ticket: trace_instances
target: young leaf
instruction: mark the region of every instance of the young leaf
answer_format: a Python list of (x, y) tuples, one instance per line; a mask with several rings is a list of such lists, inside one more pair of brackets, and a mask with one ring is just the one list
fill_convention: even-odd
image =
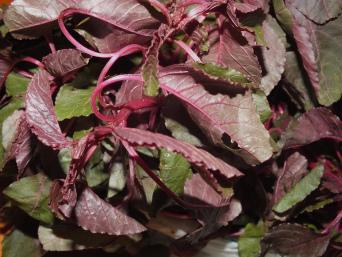
[(270, 230), (262, 241), (271, 252), (276, 253), (287, 256), (296, 257), (318, 257), (322, 256), (325, 251), (329, 243), (330, 235), (322, 235), (314, 233), (313, 231), (303, 226), (296, 224), (286, 224), (286, 223), (275, 227)]
[(92, 112), (90, 101), (91, 95), (95, 87), (89, 87), (85, 89), (75, 89), (72, 85), (68, 84), (60, 88), (56, 100), (55, 105), (56, 111), (56, 115), (59, 122), (66, 119), (70, 119), (74, 117), (89, 116)]
[(302, 201), (320, 185), (321, 179), (323, 175), (324, 169), (322, 166), (318, 166), (311, 171), (310, 171), (308, 175), (307, 175), (296, 184), (293, 187), (289, 192), (285, 194), (285, 195), (273, 208), (274, 212), (281, 213), (285, 212), (290, 209), (294, 206)]
[(226, 95), (219, 94), (213, 95), (207, 92), (201, 84), (196, 81), (196, 73), (190, 70), (180, 70), (181, 67), (175, 66), (161, 73), (160, 81), (162, 88), (171, 93), (185, 102), (190, 115), (214, 143), (227, 148), (226, 142), (223, 140), (229, 136), (232, 142), (227, 143), (236, 143), (243, 150), (235, 150), (248, 162), (254, 164), (259, 162), (263, 162), (270, 158), (273, 150), (270, 144), (270, 137), (267, 131), (261, 122), (250, 92), (243, 94), (239, 94), (233, 97)]
[(288, 128), (284, 136), (285, 144), (284, 148), (291, 148), (309, 144), (316, 141), (327, 138), (341, 140), (342, 136), (342, 121), (327, 108), (319, 107), (320, 108), (315, 108), (307, 112), (291, 123)]
[(209, 153), (205, 151), (194, 146), (184, 142), (178, 141), (170, 137), (160, 134), (133, 128), (116, 127), (114, 130), (115, 135), (122, 140), (127, 142), (135, 146), (154, 146), (167, 149), (169, 151), (175, 152), (183, 155), (188, 161), (197, 166), (210, 170), (214, 171), (218, 171), (224, 176), (228, 179), (233, 177), (243, 175), (237, 169), (232, 166), (213, 156)]
[(256, 257), (260, 255), (261, 251), (261, 247), (260, 243), (266, 231), (264, 230), (266, 229), (264, 224), (262, 220), (260, 220), (257, 224), (249, 223), (245, 226), (243, 234), (240, 237), (238, 242), (239, 254), (240, 257)]
[(161, 148), (160, 153), (160, 162), (159, 166), (161, 179), (165, 184), (169, 188), (176, 194), (182, 194), (184, 189), (184, 184), (186, 180), (191, 174), (190, 164), (188, 162), (183, 156), (166, 150)]
[(75, 49), (63, 49), (56, 52), (57, 53), (52, 53), (44, 57), (42, 61), (45, 66), (46, 70), (51, 74), (56, 77), (62, 77), (83, 67), (88, 64), (88, 59), (87, 59), (83, 57), (81, 52)]
[(38, 173), (39, 174), (28, 177), (23, 178), (9, 185), (3, 192), (6, 196), (12, 200), (17, 206), (23, 210), (29, 215), (34, 218), (47, 224), (53, 224), (54, 216), (48, 206), (51, 182), (44, 174)]
[(76, 223), (84, 229), (94, 233), (114, 235), (126, 235), (140, 233), (144, 231), (145, 227), (129, 216), (113, 206), (103, 200), (98, 196), (89, 188), (85, 188), (80, 194), (79, 196), (74, 210), (74, 214), (76, 219)]
[(38, 240), (35, 239), (25, 234), (19, 230), (16, 229), (9, 234), (4, 238), (2, 250), (2, 256), (5, 257), (41, 257), (43, 254), (40, 248)]
[(53, 103), (51, 98), (49, 74), (43, 70), (39, 70), (34, 76), (30, 84), (26, 94), (26, 113), (27, 121), (31, 127), (33, 133), (37, 135), (38, 139), (42, 141), (45, 144), (55, 149), (60, 149), (65, 147), (69, 145), (70, 143), (63, 134), (60, 129), (54, 109)]

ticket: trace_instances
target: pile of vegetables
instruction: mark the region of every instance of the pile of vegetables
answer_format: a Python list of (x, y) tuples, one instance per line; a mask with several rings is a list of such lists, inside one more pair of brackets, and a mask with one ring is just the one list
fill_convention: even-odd
[(342, 124), (341, 120), (342, 68), (342, 2), (337, 0), (112, 0), (16, 0), (2, 5), (0, 33), (0, 115), (1, 135), (0, 158), (1, 211), (2, 257), (75, 256), (155, 256), (193, 256), (214, 239), (221, 238), (227, 243), (236, 242), (238, 257), (275, 256), (298, 257), (341, 256), (342, 246), (341, 223), (342, 213)]

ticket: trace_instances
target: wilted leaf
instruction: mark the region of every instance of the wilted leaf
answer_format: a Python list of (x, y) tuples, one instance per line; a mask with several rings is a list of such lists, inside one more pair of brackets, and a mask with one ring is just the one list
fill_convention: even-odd
[(14, 203), (16, 205), (23, 210), (29, 215), (34, 218), (45, 223), (49, 224), (53, 223), (54, 216), (48, 206), (51, 181), (44, 175), (40, 173), (39, 174), (23, 178), (13, 183), (6, 188), (3, 192), (7, 197), (11, 199)]
[(273, 208), (274, 212), (282, 213), (290, 209), (302, 201), (320, 185), (321, 179), (323, 175), (324, 169), (322, 166), (318, 166), (310, 171), (306, 176), (293, 186), (294, 187), (288, 191)]

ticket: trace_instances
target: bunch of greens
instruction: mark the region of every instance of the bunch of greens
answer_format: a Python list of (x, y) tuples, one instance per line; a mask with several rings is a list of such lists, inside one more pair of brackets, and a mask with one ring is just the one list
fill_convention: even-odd
[(4, 257), (66, 256), (66, 252), (84, 250), (76, 256), (99, 253), (103, 256), (151, 256), (150, 250), (160, 256), (191, 256), (216, 237), (238, 242), (239, 257), (276, 256), (298, 257), (341, 256), (342, 242), (340, 223), (342, 216), (341, 121), (342, 67), (342, 2), (338, 0), (102, 0), (15, 0), (9, 5), (3, 5), (1, 14), (0, 63), (0, 105), (1, 143), (0, 150), (1, 218), (5, 235), (2, 251)]

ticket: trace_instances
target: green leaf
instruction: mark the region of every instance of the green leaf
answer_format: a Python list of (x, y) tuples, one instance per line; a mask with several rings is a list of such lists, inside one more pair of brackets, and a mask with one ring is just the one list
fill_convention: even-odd
[(310, 91), (309, 87), (306, 82), (305, 76), (305, 72), (303, 69), (295, 52), (286, 52), (286, 60), (284, 76), (291, 85), (283, 87), (284, 89), (289, 95), (291, 99), (297, 106), (306, 110), (309, 110), (314, 107), (313, 97)]
[(22, 99), (20, 98), (13, 98), (7, 105), (2, 108), (1, 107), (0, 114), (0, 124), (2, 124), (5, 119), (9, 116), (16, 110), (20, 108), (24, 107), (24, 103)]
[[(2, 128), (2, 124), (6, 118), (7, 118), (16, 110), (25, 106), (24, 105), (22, 98), (13, 98), (9, 103), (0, 110), (0, 128)], [(2, 143), (2, 133), (0, 133), (0, 170), (3, 168), (4, 164), (4, 160), (5, 150)]]
[(247, 87), (251, 86), (250, 81), (240, 72), (234, 69), (221, 67), (221, 66), (211, 63), (201, 64), (203, 63), (194, 63), (193, 66), (198, 69), (205, 72), (208, 75), (218, 79), (222, 79), (228, 81), (229, 83), (242, 85)]
[(65, 174), (67, 174), (68, 170), (69, 170), (69, 166), (72, 159), (71, 154), (71, 149), (69, 148), (64, 148), (60, 150), (57, 156), (61, 167)]
[(71, 118), (76, 117), (85, 116), (89, 116), (92, 112), (90, 101), (91, 95), (95, 87), (91, 87), (84, 89), (78, 89), (69, 84), (65, 84), (60, 90), (57, 95), (55, 104), (57, 119), (60, 121)]
[(188, 128), (184, 126), (180, 123), (173, 119), (169, 118), (165, 118), (165, 124), (166, 128), (170, 131), (173, 137), (177, 139), (199, 147), (203, 145), (200, 139), (192, 134), (191, 133)]
[(157, 57), (153, 55), (149, 55), (142, 69), (142, 74), (144, 81), (144, 94), (148, 96), (157, 96), (159, 92), (159, 82), (157, 73), (158, 61)]
[(2, 256), (5, 257), (39, 257), (43, 255), (39, 246), (39, 245), (38, 241), (31, 237), (18, 230), (14, 230), (11, 234), (5, 236), (3, 243)]
[(15, 73), (16, 72), (11, 72), (8, 76), (6, 82), (5, 81), (6, 91), (7, 95), (11, 96), (15, 96), (22, 95), (26, 92), (27, 87), (30, 81), (30, 79), (24, 77), (19, 74)]
[(269, 103), (265, 94), (261, 91), (258, 91), (252, 94), (253, 100), (255, 104), (261, 120), (261, 122), (267, 121), (266, 120), (271, 116), (272, 112)]
[(186, 180), (191, 174), (190, 164), (183, 156), (176, 153), (171, 152), (161, 148), (160, 155), (160, 162), (159, 166), (160, 170), (160, 175), (161, 179), (174, 193), (178, 194), (182, 194), (184, 189), (184, 185)]
[(276, 16), (278, 20), (281, 24), (285, 31), (291, 34), (292, 32), (293, 21), (292, 20), (292, 15), (288, 8), (286, 6), (284, 2), (284, 0), (273, 0), (273, 5)]
[(51, 182), (44, 174), (38, 173), (37, 175), (26, 177), (19, 180), (9, 185), (2, 193), (12, 200), (19, 208), (23, 210), (29, 215), (34, 218), (47, 224), (52, 224), (54, 220), (54, 216), (48, 206)]
[(341, 45), (342, 39), (341, 27), (342, 25), (342, 15), (338, 18), (328, 23), (324, 26), (317, 26), (316, 36), (317, 38), (317, 43), (319, 46), (317, 50), (318, 54), (318, 67), (320, 82), (319, 81), (320, 87), (318, 94), (318, 100), (321, 105), (329, 106), (340, 99), (342, 95), (342, 65), (341, 61), (342, 57), (342, 51), (339, 51)]
[(103, 154), (100, 149), (101, 148), (97, 148), (88, 162), (85, 169), (86, 178), (87, 182), (90, 187), (95, 187), (101, 184), (109, 178), (109, 174), (106, 172), (105, 168), (105, 164), (103, 160)]
[(38, 236), (39, 240), (42, 245), (44, 250), (49, 251), (64, 251), (81, 250), (95, 248), (101, 248), (116, 240), (111, 236), (103, 234), (95, 234), (84, 230), (78, 227), (71, 226), (67, 224), (59, 224), (52, 227), (47, 227), (40, 225), (38, 229)]
[(88, 129), (77, 131), (74, 132), (72, 137), (74, 140), (78, 140), (87, 135), (92, 129), (91, 127), (90, 129)]
[(294, 206), (302, 201), (317, 188), (320, 184), (321, 179), (323, 175), (324, 170), (323, 166), (318, 166), (312, 170), (291, 189), (273, 208), (274, 211), (278, 213), (282, 213), (290, 209)]
[(262, 220), (261, 220), (257, 223), (259, 224), (248, 223), (245, 228), (243, 233), (240, 237), (238, 242), (239, 256), (242, 257), (256, 257), (260, 255), (261, 251), (261, 246), (260, 242), (266, 231), (265, 226)]
[(114, 162), (111, 169), (110, 176), (108, 186), (108, 190), (107, 197), (110, 198), (114, 196), (118, 193), (123, 190), (126, 184), (125, 172), (123, 163), (121, 162)]

